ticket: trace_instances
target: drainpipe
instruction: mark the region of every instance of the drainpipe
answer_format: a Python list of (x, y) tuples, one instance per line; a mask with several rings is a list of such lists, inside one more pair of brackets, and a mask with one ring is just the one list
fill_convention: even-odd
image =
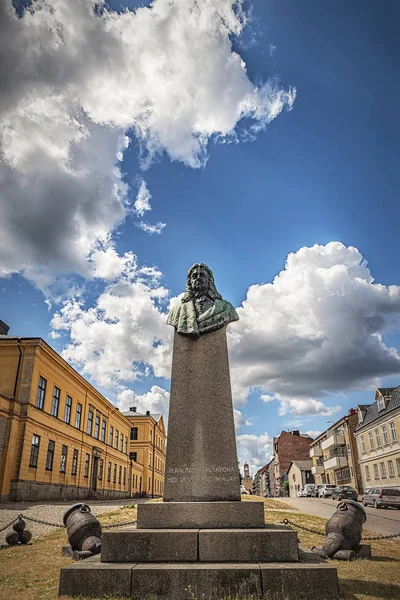
[(17, 398), (16, 397), (17, 386), (19, 377), (20, 365), (21, 365), (22, 355), (21, 347), (20, 346), (21, 338), (17, 338), (17, 346), (19, 351), (19, 355), (17, 368), (15, 381), (13, 395), (13, 399)]
[(152, 476), (152, 498), (154, 498), (154, 488), (155, 468), (155, 436), (156, 422), (155, 422), (153, 430), (153, 457)]

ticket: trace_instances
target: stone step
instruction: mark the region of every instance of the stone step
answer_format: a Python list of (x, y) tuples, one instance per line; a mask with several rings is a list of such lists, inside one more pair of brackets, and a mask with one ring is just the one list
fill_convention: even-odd
[(102, 538), (102, 549), (101, 558), (102, 562), (187, 562), (191, 561), (212, 562), (285, 562), (299, 561), (297, 533), (292, 529), (280, 526), (269, 525), (262, 528), (246, 529), (165, 529), (161, 530), (153, 529), (126, 529), (118, 531), (104, 531)]
[(189, 600), (193, 598), (204, 598), (211, 600), (230, 595), (236, 598), (246, 598), (252, 594), (265, 597), (271, 600), (339, 600), (338, 580), (336, 568), (326, 563), (311, 553), (301, 553), (300, 562), (296, 563), (152, 563), (101, 563), (99, 556), (75, 563), (61, 569), (59, 594), (63, 595), (102, 598), (108, 595), (127, 597), (139, 600), (149, 597), (159, 600)]
[(138, 505), (137, 529), (167, 529), (214, 528), (218, 529), (225, 528), (256, 528), (264, 526), (264, 502), (223, 501), (225, 502), (172, 502), (146, 503)]

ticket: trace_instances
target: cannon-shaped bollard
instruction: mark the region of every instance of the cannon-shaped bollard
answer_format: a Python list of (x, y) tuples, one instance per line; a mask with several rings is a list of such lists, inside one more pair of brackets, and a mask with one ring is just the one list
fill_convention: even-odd
[(327, 537), (325, 542), (322, 548), (312, 548), (313, 552), (324, 558), (332, 558), (340, 560), (351, 560), (360, 557), (368, 557), (367, 546), (360, 546), (362, 535), (362, 527), (366, 520), (366, 512), (360, 503), (352, 500), (343, 500), (338, 504), (335, 512), (327, 522), (325, 529)]
[(101, 552), (101, 537), (102, 531), (101, 524), (91, 512), (90, 508), (87, 504), (81, 503), (76, 503), (68, 508), (63, 517), (63, 522), (67, 529), (68, 539), (72, 550), (71, 555), (76, 560), (79, 555), (79, 560)]

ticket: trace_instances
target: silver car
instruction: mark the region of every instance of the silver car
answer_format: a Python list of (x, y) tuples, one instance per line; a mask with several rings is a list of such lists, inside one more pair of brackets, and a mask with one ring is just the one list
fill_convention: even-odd
[(321, 498), (331, 497), (334, 490), (336, 486), (332, 484), (324, 484), (319, 488), (318, 495)]
[(365, 491), (362, 501), (363, 506), (373, 505), (375, 508), (394, 507), (400, 509), (400, 489), (396, 488), (390, 488), (374, 487), (376, 488), (371, 488)]

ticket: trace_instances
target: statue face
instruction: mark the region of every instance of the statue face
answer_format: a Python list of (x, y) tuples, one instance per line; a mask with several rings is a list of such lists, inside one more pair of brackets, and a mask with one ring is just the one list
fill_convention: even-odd
[(199, 266), (191, 273), (190, 280), (191, 286), (195, 294), (203, 294), (207, 293), (209, 286), (209, 277), (208, 272), (204, 268)]

